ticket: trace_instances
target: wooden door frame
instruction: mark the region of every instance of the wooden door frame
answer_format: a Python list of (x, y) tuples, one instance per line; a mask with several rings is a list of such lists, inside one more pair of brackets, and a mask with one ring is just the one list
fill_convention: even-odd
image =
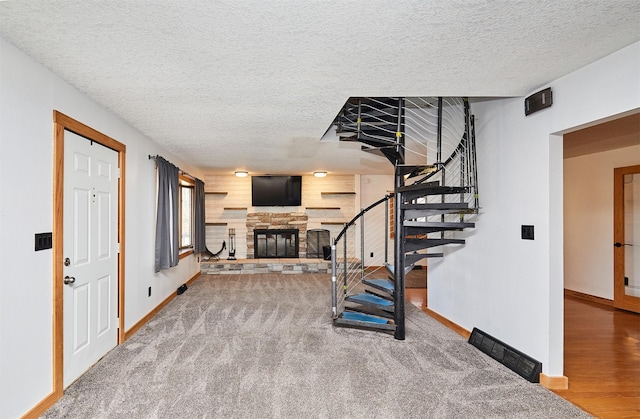
[(100, 144), (117, 152), (120, 175), (118, 183), (118, 240), (119, 244), (118, 263), (118, 345), (125, 341), (124, 326), (124, 309), (125, 227), (125, 168), (126, 146), (115, 140), (74, 119), (54, 110), (53, 114), (54, 132), (53, 167), (53, 245), (52, 249), (53, 279), (53, 402), (63, 396), (63, 376), (64, 372), (63, 355), (63, 240), (64, 178), (64, 130), (69, 131)]
[[(626, 167), (614, 168), (614, 243), (619, 242), (624, 243), (624, 175), (640, 172), (640, 165), (635, 165)], [(625, 295), (624, 281), (619, 280), (619, 278), (624, 278), (624, 246), (622, 247), (614, 247), (614, 307), (637, 312), (640, 312), (640, 303), (637, 297), (631, 298)]]

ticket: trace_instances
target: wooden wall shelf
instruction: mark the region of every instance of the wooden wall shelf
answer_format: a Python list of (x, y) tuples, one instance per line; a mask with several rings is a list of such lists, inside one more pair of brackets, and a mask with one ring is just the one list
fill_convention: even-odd
[(247, 210), (247, 207), (225, 207), (224, 210), (237, 211)]
[(226, 195), (229, 193), (227, 192), (205, 192), (205, 195)]
[(355, 192), (351, 192), (345, 191), (343, 192), (321, 192), (321, 195), (354, 195), (357, 193)]
[(339, 210), (342, 208), (338, 207), (306, 207), (306, 210)]
[(348, 222), (346, 221), (323, 221), (319, 224), (324, 225), (338, 225), (342, 226)]
[(208, 222), (204, 224), (207, 226), (227, 226), (227, 223), (225, 222)]

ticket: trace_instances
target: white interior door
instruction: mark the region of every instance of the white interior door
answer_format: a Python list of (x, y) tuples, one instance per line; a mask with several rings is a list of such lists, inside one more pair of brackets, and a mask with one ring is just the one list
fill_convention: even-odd
[(63, 246), (64, 250), (63, 335), (64, 388), (66, 388), (117, 344), (118, 317), (118, 152), (65, 130), (64, 151), (64, 185)]

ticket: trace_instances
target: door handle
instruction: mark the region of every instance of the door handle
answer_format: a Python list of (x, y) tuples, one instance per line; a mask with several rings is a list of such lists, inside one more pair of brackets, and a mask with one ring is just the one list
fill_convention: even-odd
[(69, 285), (74, 283), (76, 279), (74, 278), (76, 277), (66, 276), (65, 276), (63, 281), (65, 285)]
[(616, 247), (631, 246), (633, 246), (633, 244), (627, 243), (623, 243), (617, 242), (613, 245)]

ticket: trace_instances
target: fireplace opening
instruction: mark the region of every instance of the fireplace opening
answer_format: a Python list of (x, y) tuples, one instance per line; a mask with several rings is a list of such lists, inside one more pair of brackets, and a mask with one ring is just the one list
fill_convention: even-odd
[(256, 229), (254, 232), (254, 258), (299, 258), (299, 229), (272, 229), (260, 230)]

